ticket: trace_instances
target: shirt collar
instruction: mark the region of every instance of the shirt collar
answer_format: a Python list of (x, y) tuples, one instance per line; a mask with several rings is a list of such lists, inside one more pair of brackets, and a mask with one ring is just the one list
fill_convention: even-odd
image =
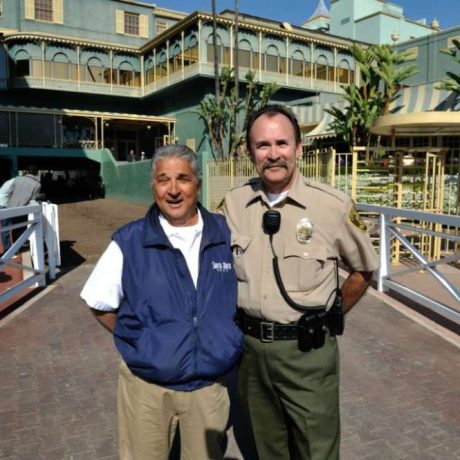
[[(286, 202), (293, 202), (301, 207), (306, 208), (305, 191), (304, 186), (304, 179), (302, 175), (298, 169), (296, 169), (294, 181), (285, 199)], [(250, 180), (250, 184), (253, 192), (249, 196), (245, 207), (247, 207), (256, 202), (260, 200), (264, 202), (269, 206), (269, 201), (260, 178), (255, 178)]]
[[(164, 231), (168, 239), (171, 237), (179, 236), (180, 237), (182, 233), (181, 230), (185, 227), (178, 227), (171, 225), (163, 215), (159, 212), (158, 216), (160, 224)], [(189, 228), (193, 227), (194, 234), (201, 233), (203, 228), (203, 220), (201, 214), (199, 210), (197, 210), (198, 216), (198, 222), (192, 226), (188, 227)]]

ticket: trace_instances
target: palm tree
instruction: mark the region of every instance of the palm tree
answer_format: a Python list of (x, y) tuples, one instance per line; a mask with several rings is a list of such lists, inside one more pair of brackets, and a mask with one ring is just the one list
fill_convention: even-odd
[[(445, 73), (449, 78), (449, 80), (443, 80), (439, 88), (445, 90), (452, 91), (460, 95), (460, 74), (456, 74), (449, 71)], [(454, 49), (443, 49), (439, 51), (450, 56), (458, 63), (460, 63), (460, 43), (457, 39), (453, 39), (453, 43), (455, 47)]]
[(398, 52), (393, 48), (388, 45), (383, 45), (379, 46), (371, 46), (370, 53), (373, 57), (376, 64), (373, 68), (376, 75), (380, 78), (380, 82), (383, 84), (382, 99), (382, 115), (388, 115), (390, 104), (396, 99), (397, 95), (400, 90), (402, 82), (416, 73), (417, 73), (416, 65), (412, 64), (408, 65), (404, 65), (407, 61), (409, 57), (409, 53), (405, 52)]
[(361, 86), (351, 83), (348, 87), (343, 87), (344, 91), (345, 111), (334, 108), (324, 110), (333, 116), (333, 120), (329, 126), (349, 145), (350, 149), (357, 145), (370, 146), (372, 139), (370, 130), (375, 119), (379, 116), (388, 114), (391, 102), (395, 100), (400, 90), (403, 81), (413, 75), (416, 71), (415, 65), (402, 65), (407, 61), (408, 57), (406, 53), (401, 53), (396, 51), (388, 45), (375, 45), (365, 48), (355, 44), (351, 48), (351, 52), (361, 73)]

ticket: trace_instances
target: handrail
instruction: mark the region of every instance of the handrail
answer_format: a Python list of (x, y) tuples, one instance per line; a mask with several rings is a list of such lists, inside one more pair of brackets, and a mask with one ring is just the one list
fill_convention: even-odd
[[(56, 266), (60, 266), (59, 235), (58, 230), (57, 205), (47, 203), (19, 207), (0, 209), (0, 222), (14, 218), (23, 217), (28, 218), (21, 222), (9, 224), (1, 227), (0, 231), (10, 231), (14, 229), (24, 229), (20, 236), (16, 239), (12, 245), (0, 258), (0, 271), (7, 266), (22, 270), (27, 275), (24, 279), (0, 292), (0, 304), (23, 291), (30, 286), (41, 287), (46, 286), (46, 273), (44, 243), (46, 243), (47, 253), (48, 277), (53, 280), (56, 276)], [(31, 266), (16, 262), (15, 257), (28, 239), (30, 243)]]
[[(460, 243), (460, 216), (430, 213), (419, 211), (363, 204), (357, 205), (359, 211), (378, 215), (379, 249), (380, 265), (377, 275), (377, 289), (382, 292), (390, 289), (428, 308), (455, 323), (460, 325), (460, 290), (450, 282), (444, 274), (437, 269), (441, 265), (450, 264), (460, 259), (460, 252), (454, 252), (443, 256), (437, 260), (429, 260), (400, 232), (409, 230), (416, 235), (429, 235), (452, 242), (454, 247)], [(448, 294), (449, 298), (453, 298), (457, 309), (437, 299), (429, 297), (416, 287), (410, 287), (394, 280), (398, 276), (419, 272), (421, 270), (427, 271), (441, 287), (441, 291)], [(391, 263), (391, 238), (395, 238), (412, 256), (416, 264), (406, 269), (395, 271)], [(438, 230), (420, 228), (418, 222), (437, 224), (441, 227)], [(415, 223), (398, 223), (398, 218), (409, 219)], [(451, 231), (445, 231), (447, 226)]]

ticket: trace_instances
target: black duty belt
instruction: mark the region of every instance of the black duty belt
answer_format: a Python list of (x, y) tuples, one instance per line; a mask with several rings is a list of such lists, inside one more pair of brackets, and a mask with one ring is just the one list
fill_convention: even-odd
[(237, 322), (243, 333), (258, 339), (263, 342), (271, 342), (279, 340), (298, 340), (298, 328), (297, 323), (285, 324), (265, 320), (239, 313)]

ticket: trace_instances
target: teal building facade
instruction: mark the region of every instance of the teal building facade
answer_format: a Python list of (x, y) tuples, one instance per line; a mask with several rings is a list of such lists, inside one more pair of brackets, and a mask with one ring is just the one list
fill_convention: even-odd
[[(158, 146), (168, 142), (179, 142), (191, 146), (204, 161), (210, 154), (210, 146), (197, 110), (200, 100), (214, 89), (213, 17), (209, 12), (195, 11), (190, 14), (161, 8), (151, 3), (127, 0), (0, 0), (0, 180), (35, 162), (42, 170), (66, 170), (85, 175), (101, 175), (108, 195), (123, 197), (121, 189), (132, 190), (120, 184), (133, 180), (127, 160), (130, 150), (139, 159), (150, 159)], [(234, 44), (236, 23), (233, 11), (225, 10), (217, 16), (217, 47), (219, 66), (233, 66), (236, 51), (241, 81), (249, 68), (255, 72), (257, 82), (279, 84), (274, 100), (290, 105), (298, 118), (306, 139), (329, 138), (324, 108), (339, 103), (343, 86), (360, 81), (349, 49), (353, 42), (370, 43), (378, 36), (374, 32), (380, 29), (378, 41), (387, 42), (389, 31), (397, 30), (399, 39), (393, 41), (400, 49), (410, 49), (420, 70), (410, 83), (414, 85), (438, 82), (452, 63), (438, 52), (460, 34), (460, 29), (441, 31), (421, 23), (404, 19), (401, 7), (379, 0), (334, 0), (329, 10), (321, 0), (312, 17), (302, 26), (279, 22), (274, 18), (262, 18), (241, 13), (238, 17), (238, 43)], [(149, 196), (147, 184), (142, 196)], [(440, 65), (432, 66), (434, 58)]]

